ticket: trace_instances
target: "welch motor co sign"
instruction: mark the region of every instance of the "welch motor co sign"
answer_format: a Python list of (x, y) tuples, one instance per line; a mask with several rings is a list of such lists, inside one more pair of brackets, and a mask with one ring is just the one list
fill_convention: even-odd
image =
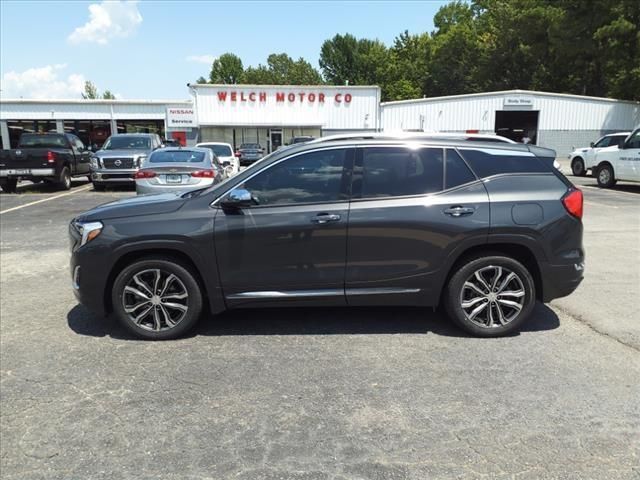
[(337, 92), (329, 94), (322, 92), (292, 92), (278, 91), (274, 92), (258, 91), (231, 91), (219, 90), (216, 97), (219, 102), (224, 103), (255, 103), (266, 102), (269, 97), (277, 103), (299, 103), (322, 104), (329, 102), (349, 104), (352, 100), (352, 94)]
[(197, 127), (197, 122), (194, 108), (188, 107), (167, 107), (166, 111), (167, 127), (173, 129), (189, 129), (193, 127)]

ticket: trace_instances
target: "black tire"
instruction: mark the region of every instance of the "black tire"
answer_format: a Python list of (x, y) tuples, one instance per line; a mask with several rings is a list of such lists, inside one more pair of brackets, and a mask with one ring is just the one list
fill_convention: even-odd
[(68, 167), (63, 167), (63, 168), (58, 179), (57, 185), (59, 190), (70, 190), (71, 186), (71, 177), (70, 172)]
[[(449, 281), (445, 291), (444, 301), (446, 310), (452, 321), (467, 332), (475, 336), (484, 337), (497, 337), (507, 335), (518, 330), (522, 324), (530, 315), (535, 305), (535, 283), (528, 269), (515, 259), (498, 254), (487, 254), (486, 256), (472, 257), (458, 265), (457, 269)], [(493, 303), (489, 300), (479, 302), (469, 309), (485, 304), (490, 307), (480, 311), (488, 318), (485, 323), (478, 312), (477, 321), (469, 319), (462, 306), (462, 302), (470, 289), (466, 288), (465, 284), (474, 274), (482, 269), (489, 272), (499, 267), (503, 273), (511, 272), (518, 276), (504, 287), (511, 288), (512, 282), (518, 282), (524, 292), (520, 310), (516, 310), (511, 307), (499, 307), (498, 302), (506, 300), (514, 301), (513, 295), (501, 299), (495, 298)], [(499, 321), (489, 326), (490, 321), (498, 318), (498, 313), (493, 314), (499, 310), (502, 316), (505, 311), (510, 312), (513, 318), (505, 324)], [(499, 278), (498, 284), (510, 275), (506, 274)], [(502, 290), (511, 293), (517, 290)], [(520, 303), (520, 299), (515, 299), (516, 303)]]
[(18, 183), (17, 179), (12, 179), (9, 178), (5, 179), (0, 179), (0, 187), (4, 193), (16, 193), (17, 191), (17, 183)]
[(572, 174), (575, 176), (583, 177), (587, 175), (587, 170), (585, 167), (584, 160), (580, 157), (576, 157), (572, 160), (571, 165)]
[(618, 182), (616, 181), (614, 171), (612, 166), (608, 164), (604, 164), (597, 169), (596, 179), (599, 187), (604, 188), (612, 188)]
[(93, 183), (93, 190), (99, 192), (101, 192), (105, 190), (105, 185), (100, 183)]
[[(131, 332), (138, 337), (149, 340), (166, 340), (178, 338), (182, 336), (195, 326), (201, 314), (203, 305), (203, 296), (195, 274), (190, 267), (170, 257), (157, 257), (143, 259), (130, 264), (119, 273), (113, 285), (111, 296), (113, 311), (120, 322)], [(179, 279), (178, 291), (186, 291), (188, 296), (185, 300), (171, 301), (171, 304), (180, 303), (186, 307), (186, 312), (172, 327), (162, 317), (162, 307), (152, 304), (153, 301), (160, 301), (164, 305), (168, 305), (157, 298), (157, 293), (147, 302), (143, 299), (125, 292), (125, 287), (131, 282), (135, 282), (134, 275), (140, 274), (139, 279), (144, 280), (149, 278), (155, 270), (159, 270), (165, 279), (171, 274)], [(124, 303), (132, 298), (148, 304), (152, 310), (149, 314), (141, 319), (138, 325), (125, 310)], [(157, 320), (160, 325), (164, 324), (165, 329), (153, 330)], [(134, 311), (134, 314), (139, 315), (146, 309), (147, 305)], [(160, 286), (164, 284), (161, 275)], [(171, 309), (174, 314), (180, 310)], [(141, 287), (137, 289), (146, 294)], [(176, 285), (175, 280), (169, 285)]]

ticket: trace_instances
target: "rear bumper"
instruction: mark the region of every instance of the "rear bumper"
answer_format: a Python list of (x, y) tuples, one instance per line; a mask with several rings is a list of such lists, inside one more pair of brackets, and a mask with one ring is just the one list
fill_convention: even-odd
[(584, 272), (585, 266), (584, 259), (573, 264), (567, 265), (543, 265), (541, 270), (543, 285), (543, 301), (547, 303), (554, 299), (568, 296), (576, 290), (584, 278)]
[(39, 177), (56, 176), (55, 168), (31, 168), (29, 169), (0, 169), (0, 177), (6, 178), (31, 177)]
[(197, 189), (209, 187), (213, 184), (213, 179), (209, 178), (204, 178), (196, 183), (190, 184), (178, 184), (174, 185), (160, 184), (153, 184), (146, 180), (140, 180), (136, 181), (136, 190), (137, 194), (154, 194), (159, 193), (182, 192), (186, 192)]

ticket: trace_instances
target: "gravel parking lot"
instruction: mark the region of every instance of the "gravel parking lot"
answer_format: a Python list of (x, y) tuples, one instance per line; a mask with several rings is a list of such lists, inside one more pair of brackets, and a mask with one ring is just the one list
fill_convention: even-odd
[(205, 320), (188, 339), (155, 343), (131, 339), (113, 320), (96, 318), (75, 302), (69, 283), (67, 225), (71, 217), (95, 205), (135, 194), (126, 190), (93, 192), (86, 183), (76, 183), (70, 193), (52, 192), (44, 186), (22, 186), (19, 194), (0, 194), (0, 390), (0, 471), (5, 479), (99, 478), (238, 479), (309, 479), (558, 478), (627, 479), (640, 477), (640, 330), (637, 303), (640, 291), (640, 186), (620, 184), (615, 190), (601, 191), (590, 178), (572, 179), (585, 187), (586, 280), (574, 295), (539, 306), (521, 334), (501, 339), (474, 339), (463, 334), (436, 312), (408, 308), (257, 310), (235, 311)]

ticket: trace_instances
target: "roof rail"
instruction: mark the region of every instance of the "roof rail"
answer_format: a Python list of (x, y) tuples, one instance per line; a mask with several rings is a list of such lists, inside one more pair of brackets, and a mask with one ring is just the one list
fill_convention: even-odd
[(379, 132), (363, 133), (354, 133), (338, 134), (321, 137), (307, 142), (307, 144), (324, 143), (335, 141), (362, 140), (380, 140), (430, 139), (435, 140), (439, 139), (448, 140), (472, 140), (513, 144), (517, 142), (502, 136), (491, 134), (482, 134), (462, 133), (452, 132), (448, 133), (402, 132), (387, 133), (383, 132)]

